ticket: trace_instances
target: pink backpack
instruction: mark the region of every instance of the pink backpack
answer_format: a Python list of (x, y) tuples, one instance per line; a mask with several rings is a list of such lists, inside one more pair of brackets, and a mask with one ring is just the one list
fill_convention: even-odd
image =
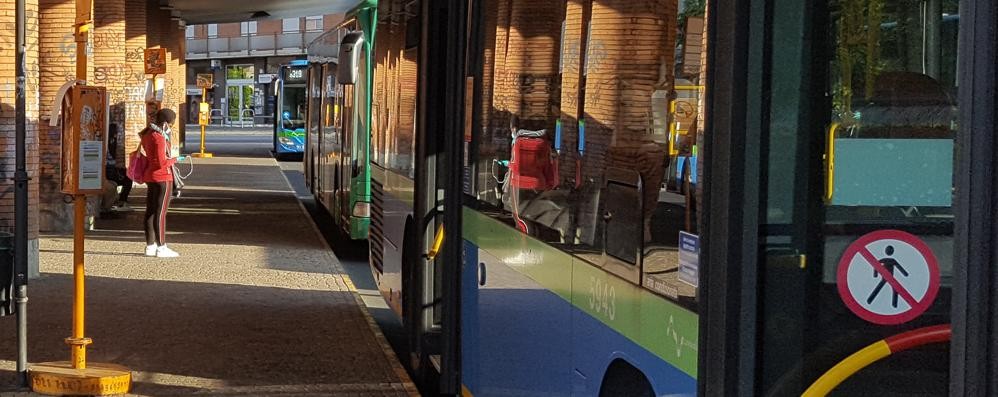
[(144, 177), (148, 164), (148, 159), (142, 152), (141, 146), (129, 155), (129, 163), (126, 174), (128, 178), (137, 183), (145, 183)]

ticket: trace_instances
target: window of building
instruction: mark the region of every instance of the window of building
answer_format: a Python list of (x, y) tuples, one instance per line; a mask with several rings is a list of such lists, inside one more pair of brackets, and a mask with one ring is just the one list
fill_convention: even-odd
[(298, 32), (300, 29), (300, 18), (284, 18), (283, 21), (283, 32), (288, 33)]
[(214, 38), (218, 37), (218, 25), (216, 24), (209, 24), (207, 27), (208, 33), (208, 37), (210, 38)]
[(257, 33), (257, 21), (251, 21), (247, 22), (241, 22), (241, 35), (253, 35)]
[(195, 36), (195, 27), (193, 26), (186, 26), (185, 31), (185, 37), (188, 39), (193, 39)]
[(255, 69), (253, 65), (228, 65), (226, 71), (226, 76), (227, 80), (255, 80)]
[(306, 31), (323, 31), (323, 16), (311, 16), (306, 18), (306, 28), (305, 26)]

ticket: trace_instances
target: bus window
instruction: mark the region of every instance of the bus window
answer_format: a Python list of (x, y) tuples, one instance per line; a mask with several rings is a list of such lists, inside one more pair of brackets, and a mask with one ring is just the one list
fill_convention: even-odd
[[(549, 9), (535, 11), (560, 16), (542, 23), (512, 26), (502, 15), (492, 15), (486, 20), (480, 110), (481, 129), (475, 133), (477, 169), (474, 194), (484, 210), (525, 234), (559, 248), (627, 280), (682, 303), (686, 308), (695, 308), (697, 251), (680, 251), (680, 241), (697, 243), (698, 139), (702, 139), (700, 105), (704, 85), (700, 61), (704, 38), (702, 12), (689, 12), (679, 21), (674, 8), (649, 8), (642, 4), (593, 5), (590, 17), (568, 12), (564, 4), (552, 2)], [(648, 32), (636, 41), (621, 46), (619, 25), (633, 25)], [(677, 57), (677, 41), (686, 49), (686, 55)], [(679, 42), (676, 31), (685, 32)], [(681, 255), (687, 266), (679, 267)]]
[[(764, 136), (760, 239), (760, 305), (762, 309), (759, 395), (799, 395), (831, 368), (864, 347), (906, 331), (949, 323), (951, 278), (953, 273), (953, 169), (958, 118), (955, 83), (958, 1), (835, 0), (820, 8), (828, 14), (800, 19), (780, 16), (812, 12), (803, 7), (775, 6), (773, 40), (783, 46), (771, 53), (771, 95)], [(936, 343), (886, 358), (848, 377), (835, 390), (835, 395), (946, 395), (948, 384), (948, 344)], [(808, 67), (827, 78), (825, 88), (815, 88)], [(825, 26), (805, 26), (800, 20), (825, 21)]]

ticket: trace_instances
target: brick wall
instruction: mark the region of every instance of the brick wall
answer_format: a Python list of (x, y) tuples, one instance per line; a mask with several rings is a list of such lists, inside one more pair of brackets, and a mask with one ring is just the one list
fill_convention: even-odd
[(40, 231), (69, 231), (72, 227), (72, 206), (64, 203), (60, 192), (61, 158), (61, 127), (57, 126), (53, 127), (49, 126), (50, 115), (57, 92), (64, 83), (75, 79), (76, 44), (73, 34), (73, 25), (75, 21), (75, 3), (62, 0), (40, 0), (39, 51), (41, 55), (39, 62), (39, 104), (40, 110), (39, 127), (40, 131), (38, 155), (40, 160), (38, 184), (39, 188), (38, 204)]
[(562, 144), (565, 150), (559, 161), (560, 176), (574, 183), (577, 158), (576, 151), (578, 144), (578, 123), (583, 109), (580, 105), (581, 85), (583, 78), (583, 70), (581, 66), (583, 58), (585, 33), (591, 11), (592, 0), (568, 0), (566, 4), (565, 27), (562, 45), (562, 79), (560, 103), (562, 130)]
[[(117, 134), (117, 141), (122, 142), (125, 135), (126, 99), (125, 86), (143, 80), (142, 70), (126, 62), (126, 53), (130, 50), (126, 44), (126, 23), (125, 16), (126, 0), (102, 0), (94, 3), (94, 8), (93, 59), (94, 77), (93, 84), (105, 87), (109, 95), (110, 111), (109, 117), (110, 131)], [(123, 159), (125, 155), (125, 147), (119, 144), (115, 154), (115, 159)], [(135, 53), (128, 56), (140, 56)]]
[(239, 37), (241, 34), (241, 23), (223, 23), (218, 25), (218, 37)]
[(125, 21), (125, 28), (126, 46), (129, 52), (126, 54), (125, 63), (131, 69), (141, 74), (142, 79), (133, 79), (125, 84), (125, 150), (127, 154), (137, 149), (139, 142), (138, 134), (146, 125), (144, 60), (144, 50), (147, 46), (147, 0), (126, 0)]
[(411, 156), (414, 146), (414, 125), (417, 78), (416, 50), (405, 51), (406, 20), (398, 12), (403, 7), (400, 0), (379, 2), (379, 14), (397, 16), (390, 19), (383, 19), (378, 26), (378, 37), (374, 55), (375, 69), (372, 114), (372, 138), (380, 163), (391, 168), (407, 170), (412, 160)]
[[(663, 177), (663, 164), (667, 151), (666, 145), (653, 142), (649, 133), (651, 122), (651, 97), (654, 90), (669, 89), (672, 84), (677, 7), (676, 2), (663, 0), (635, 2), (631, 0), (594, 0), (591, 21), (591, 38), (587, 51), (587, 73), (585, 101), (587, 153), (588, 158), (583, 167), (583, 175), (599, 180), (609, 166), (639, 173), (645, 186), (659, 186)], [(656, 205), (658, 193), (656, 189), (645, 189), (646, 220)]]
[(341, 14), (327, 14), (323, 16), (323, 31), (331, 30), (337, 27), (344, 19), (344, 14), (340, 13)]
[[(147, 48), (165, 48), (167, 53), (167, 73), (161, 77), (165, 79), (164, 96), (161, 107), (173, 109), (179, 115), (175, 131), (181, 131), (187, 118), (185, 113), (186, 101), (186, 65), (184, 59), (184, 44), (186, 40), (183, 30), (176, 21), (171, 20), (169, 11), (159, 9), (157, 5), (149, 3), (146, 9), (147, 33)], [(239, 24), (235, 24), (237, 29)]]
[[(15, 170), (15, 55), (15, 3), (10, 1), (0, 3), (0, 64), (0, 230), (13, 232), (14, 220), (14, 186), (11, 179)], [(27, 166), (28, 176), (33, 179), (29, 184), (28, 238), (32, 240), (37, 239), (39, 227), (38, 187), (39, 161), (38, 148), (39, 144), (38, 123), (39, 108), (38, 91), (39, 86), (38, 75), (39, 66), (38, 39), (38, 0), (26, 0), (26, 92), (26, 134)]]
[(263, 20), (258, 22), (257, 31), (259, 35), (270, 34), (277, 34), (282, 32), (282, 20)]
[(658, 164), (646, 164), (638, 154), (650, 140), (647, 133), (650, 123), (650, 100), (652, 92), (658, 89), (666, 89), (671, 82), (671, 73), (674, 57), (676, 5), (666, 1), (635, 2), (624, 0), (594, 0), (591, 23), (591, 40), (588, 44), (586, 65), (588, 69), (585, 103), (587, 130), (587, 154), (593, 161), (587, 161), (583, 171), (588, 178), (601, 175), (606, 167), (612, 165), (636, 171), (641, 165), (653, 169)]

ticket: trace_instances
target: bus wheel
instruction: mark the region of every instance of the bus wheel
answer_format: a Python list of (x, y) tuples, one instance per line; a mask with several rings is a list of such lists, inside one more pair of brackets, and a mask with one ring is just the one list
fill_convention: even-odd
[(650, 383), (643, 373), (623, 360), (617, 359), (608, 368), (600, 388), (599, 397), (615, 397), (619, 396), (638, 397), (654, 397), (654, 392)]

